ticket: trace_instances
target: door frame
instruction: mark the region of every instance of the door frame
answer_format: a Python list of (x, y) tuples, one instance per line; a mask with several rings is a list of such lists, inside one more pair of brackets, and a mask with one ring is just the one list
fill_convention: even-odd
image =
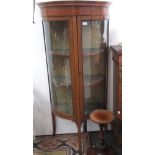
[[(109, 28), (109, 19), (105, 18), (105, 16), (77, 16), (78, 32), (78, 48), (79, 58), (78, 56), (79, 62), (79, 80), (80, 78), (79, 90), (80, 102), (79, 100), (80, 106), (81, 111), (80, 109), (80, 111), (81, 119), (84, 120), (88, 119), (89, 116), (85, 116), (84, 113), (84, 89), (83, 68), (83, 61), (82, 44), (82, 26), (81, 24), (83, 20), (108, 20), (108, 25), (107, 25)], [(107, 90), (108, 68), (107, 69), (108, 65), (108, 54), (106, 54), (106, 58), (107, 60), (105, 68), (106, 68), (105, 86), (105, 104), (108, 104), (106, 103), (107, 101)], [(108, 39), (109, 32), (107, 32), (107, 48), (109, 45), (109, 37)]]
[[(71, 115), (58, 111), (54, 106), (52, 102), (51, 94), (52, 90), (50, 85), (49, 76), (49, 70), (48, 73), (48, 77), (49, 89), (51, 104), (53, 111), (56, 115), (62, 118), (68, 119), (74, 121), (76, 121), (77, 113), (76, 114), (77, 96), (76, 94), (77, 90), (76, 88), (77, 86), (76, 82), (77, 84), (76, 77), (77, 79), (76, 72), (75, 66), (76, 68), (75, 59), (75, 47), (76, 35), (74, 31), (75, 30), (74, 25), (75, 20), (74, 17), (68, 17), (64, 16), (66, 17), (47, 17), (43, 19), (43, 23), (45, 21), (49, 22), (52, 21), (68, 21), (69, 23), (69, 53), (70, 69), (71, 83), (72, 97), (72, 101), (73, 115)], [(47, 52), (45, 49), (46, 55), (47, 58)], [(45, 45), (46, 47), (46, 44)]]

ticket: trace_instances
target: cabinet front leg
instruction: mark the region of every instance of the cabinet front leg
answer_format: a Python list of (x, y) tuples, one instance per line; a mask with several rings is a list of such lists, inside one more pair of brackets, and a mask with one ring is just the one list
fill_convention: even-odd
[(79, 154), (82, 155), (82, 151), (81, 142), (81, 122), (77, 122), (76, 125), (77, 125), (78, 133), (77, 132), (78, 136), (78, 140), (79, 150)]
[(53, 136), (55, 136), (56, 130), (56, 122), (55, 115), (52, 111), (52, 119), (53, 131)]

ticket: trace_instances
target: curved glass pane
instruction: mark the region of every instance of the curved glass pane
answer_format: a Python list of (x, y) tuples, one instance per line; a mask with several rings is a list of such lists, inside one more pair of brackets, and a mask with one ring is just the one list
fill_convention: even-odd
[(72, 86), (71, 82), (70, 63), (70, 59), (69, 38), (69, 22), (67, 21), (51, 21), (49, 22), (44, 22), (45, 35), (46, 45), (46, 50), (48, 62), (48, 67), (49, 77), (51, 92), (52, 103), (55, 109), (58, 111), (63, 113), (72, 115), (73, 114), (72, 101)]
[(82, 21), (82, 43), (83, 63), (83, 69), (84, 89), (84, 114), (88, 114), (93, 110), (97, 108), (104, 108), (105, 106), (105, 80), (106, 64), (105, 60), (106, 60), (107, 40), (107, 28), (108, 20), (84, 20), (86, 21)]

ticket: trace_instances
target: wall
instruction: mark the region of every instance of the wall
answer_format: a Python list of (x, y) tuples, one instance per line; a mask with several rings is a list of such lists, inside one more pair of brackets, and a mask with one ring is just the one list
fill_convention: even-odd
[[(36, 5), (35, 16), (34, 33), (35, 47), (33, 55), (34, 68), (33, 73), (34, 96), (33, 115), (33, 127), (34, 135), (48, 135), (52, 134), (52, 121), (50, 109), (49, 93), (48, 88), (47, 74), (46, 61), (44, 46), (43, 35), (41, 18), (39, 9)], [(113, 45), (117, 44), (122, 41), (121, 40), (121, 23), (120, 16), (121, 18), (120, 9), (120, 1), (114, 1), (116, 2), (112, 4), (110, 8), (110, 28), (109, 32), (110, 38), (110, 44)], [(76, 125), (73, 122), (56, 117), (57, 129), (57, 133), (73, 133), (77, 131)], [(111, 77), (108, 81), (109, 82), (108, 95), (108, 107), (111, 111), (112, 109), (113, 98), (112, 96), (112, 69), (110, 73), (109, 71), (109, 77)], [(89, 120), (88, 121), (88, 130), (91, 131), (98, 130), (98, 125), (95, 124)], [(112, 68), (112, 63), (110, 57), (109, 58), (109, 68), (113, 69)], [(111, 57), (111, 52), (110, 55)]]

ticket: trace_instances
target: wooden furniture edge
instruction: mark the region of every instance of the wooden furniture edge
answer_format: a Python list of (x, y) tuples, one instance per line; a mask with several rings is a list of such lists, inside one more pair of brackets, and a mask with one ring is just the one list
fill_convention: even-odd
[(58, 6), (64, 6), (62, 7), (67, 6), (81, 6), (79, 7), (86, 6), (97, 6), (95, 7), (99, 6), (108, 7), (110, 6), (112, 2), (104, 1), (51, 1), (49, 2), (41, 2), (35, 3), (40, 7), (46, 7), (55, 6), (53, 7)]

